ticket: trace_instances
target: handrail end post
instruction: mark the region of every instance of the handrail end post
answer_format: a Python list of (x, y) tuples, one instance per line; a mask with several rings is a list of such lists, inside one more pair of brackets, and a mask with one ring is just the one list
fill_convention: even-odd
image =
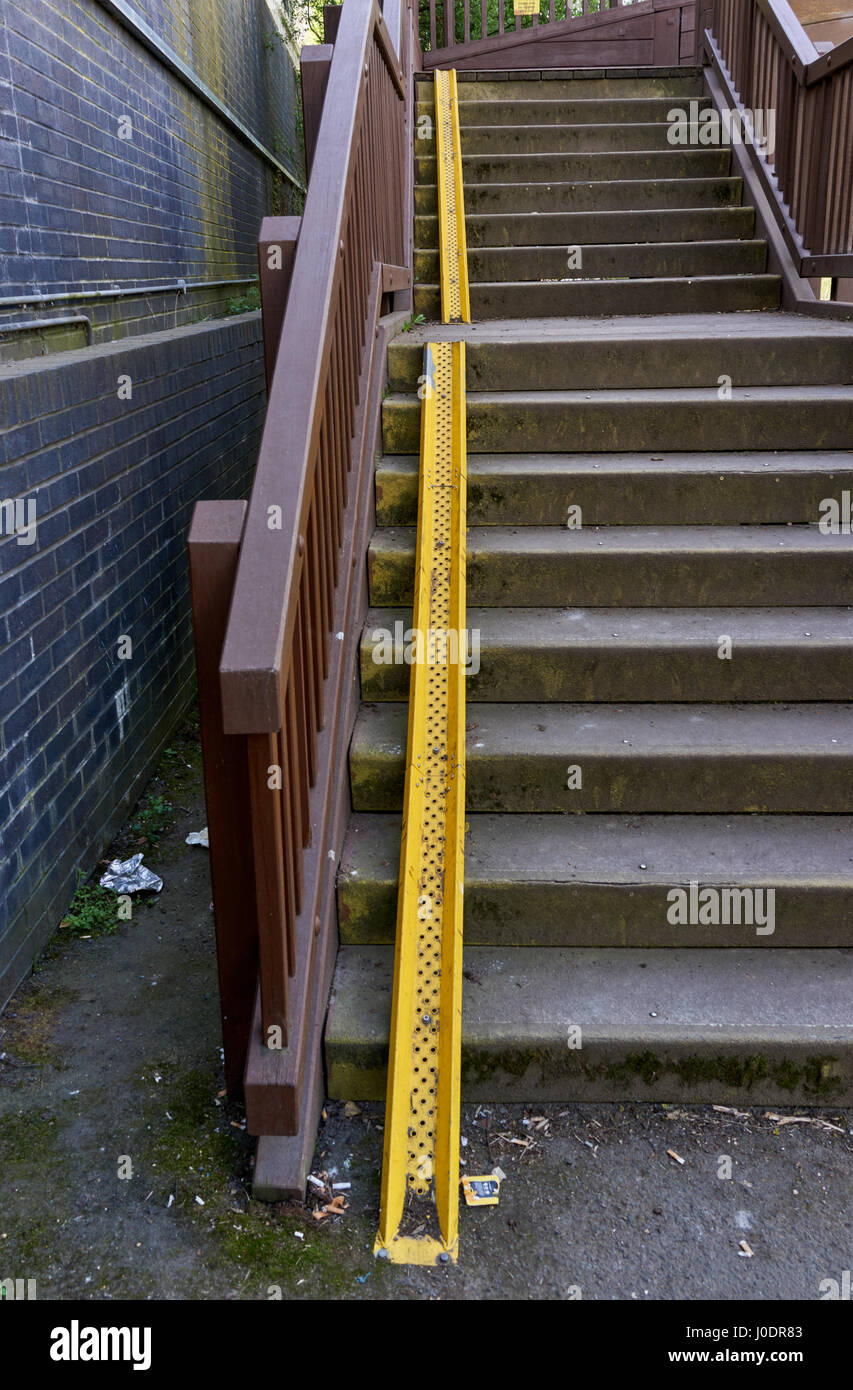
[(268, 397), (279, 346), (301, 222), (298, 216), (265, 217), (262, 221), (258, 242), (258, 258), (266, 384)]
[(306, 167), (306, 178), (310, 180), (331, 64), (333, 48), (330, 44), (303, 46), (300, 53), (300, 63)]

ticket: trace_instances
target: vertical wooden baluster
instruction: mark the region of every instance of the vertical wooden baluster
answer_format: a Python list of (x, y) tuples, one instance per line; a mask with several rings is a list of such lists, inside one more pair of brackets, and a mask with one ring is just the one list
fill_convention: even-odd
[(324, 627), (322, 647), (324, 680), (328, 674), (329, 666), (329, 636), (333, 622), (334, 590), (330, 506), (328, 492), (327, 479), (318, 459), (315, 481), (315, 496), (317, 504), (317, 518), (318, 540), (320, 551), (320, 572), (324, 595)]
[(307, 542), (310, 565), (309, 577), (311, 586), (310, 613), (310, 645), (312, 660), (311, 664), (316, 726), (318, 730), (324, 727), (324, 709), (323, 690), (324, 670), (323, 651), (325, 644), (325, 597), (321, 577), (320, 551), (317, 530), (317, 496), (314, 492), (309, 518)]
[(336, 423), (336, 431), (342, 443), (340, 455), (338, 462), (344, 508), (348, 506), (349, 486), (349, 467), (351, 463), (351, 454), (345, 446), (348, 442), (345, 427), (345, 412), (344, 405), (345, 397), (343, 355), (341, 325), (340, 300), (335, 307), (333, 343), (332, 348), (332, 369), (330, 375), (332, 390), (332, 408)]
[[(283, 769), (285, 774), (283, 792), (288, 801), (292, 840), (291, 847), (294, 917), (301, 911), (303, 887), (302, 862), (304, 835), (307, 828), (307, 767), (303, 756), (304, 752), (296, 735), (296, 726), (294, 716), (294, 693), (301, 679), (297, 667), (296, 643), (294, 639), (290, 678), (282, 705), (282, 723), (281, 740), (284, 759)], [(306, 810), (306, 823), (303, 825), (303, 804)], [(306, 798), (303, 803), (303, 790)]]
[[(287, 943), (287, 960), (289, 976), (294, 976), (296, 964), (295, 918), (297, 914), (296, 863), (297, 856), (301, 857), (301, 844), (297, 844), (296, 830), (294, 823), (295, 803), (293, 797), (294, 773), (287, 735), (286, 721), (282, 721), (284, 725), (275, 738), (278, 750), (277, 761), (282, 771), (282, 787), (279, 794), (281, 802), (281, 819), (283, 835), (285, 898), (286, 905), (285, 924)], [(286, 692), (293, 677), (292, 655), (287, 677)]]
[(805, 245), (818, 254), (827, 244), (827, 215), (830, 198), (830, 177), (831, 131), (828, 118), (831, 107), (831, 95), (830, 82), (825, 80), (811, 89), (814, 112), (814, 131), (810, 151), (809, 167), (811, 191), (809, 218), (810, 229)]
[(294, 820), (298, 850), (297, 859), (298, 910), (301, 911), (303, 887), (302, 848), (307, 847), (311, 839), (309, 792), (311, 783), (309, 748), (308, 714), (305, 696), (304, 648), (302, 638), (302, 602), (300, 601), (294, 629), (294, 647), (293, 678), (288, 690), (287, 711), (289, 738), (294, 748), (294, 766), (298, 775), (295, 779), (296, 803), (296, 812)]
[(323, 402), (322, 412), (321, 443), (324, 476), (329, 504), (331, 550), (334, 584), (335, 589), (339, 581), (341, 532), (340, 501), (336, 478), (336, 468), (332, 452), (333, 443), (330, 430), (330, 421), (327, 408), (328, 397), (324, 389), (320, 398)]
[(289, 941), (285, 884), (284, 835), (281, 794), (270, 786), (270, 767), (281, 766), (277, 734), (247, 735), (253, 851), (255, 875), (261, 997), (262, 1026), (265, 1044), (269, 1036), (267, 1029), (281, 1028), (283, 1046), (287, 1043), (289, 992)]
[(327, 424), (328, 461), (330, 472), (330, 484), (334, 501), (336, 550), (340, 550), (343, 538), (344, 506), (342, 467), (344, 456), (344, 448), (343, 439), (338, 437), (339, 423), (337, 418), (333, 393), (333, 380), (335, 364), (334, 357), (330, 363), (323, 395), (324, 403), (324, 418)]
[(305, 714), (305, 738), (307, 757), (308, 779), (310, 786), (315, 785), (317, 774), (317, 735), (318, 725), (315, 680), (316, 671), (310, 611), (312, 600), (312, 578), (308, 569), (306, 552), (305, 582), (303, 592), (303, 601), (300, 608), (299, 640), (301, 645), (301, 657), (303, 677), (303, 702)]

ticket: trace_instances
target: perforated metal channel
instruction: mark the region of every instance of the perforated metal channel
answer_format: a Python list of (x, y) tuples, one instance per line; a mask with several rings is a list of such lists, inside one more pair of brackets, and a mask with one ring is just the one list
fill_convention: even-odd
[(464, 246), (460, 245), (460, 229), (464, 224), (464, 213), (460, 217), (462, 192), (457, 186), (456, 168), (454, 156), (455, 144), (459, 140), (458, 127), (458, 116), (455, 99), (455, 75), (447, 71), (438, 71), (435, 75), (435, 107), (437, 134), (437, 163), (441, 166), (438, 170), (440, 259), (442, 278), (442, 317), (444, 322), (459, 322), (468, 319), (460, 273), (460, 265), (464, 265), (466, 254)]
[[(441, 936), (445, 870), (445, 813), (449, 778), (453, 770), (448, 748), (448, 687), (450, 667), (446, 661), (430, 661), (427, 667), (426, 714), (426, 742), (421, 765), (424, 789), (418, 893), (418, 921), (417, 974), (412, 1025), (413, 1068), (407, 1165), (408, 1187), (420, 1196), (431, 1190), (434, 1168), (440, 984), (441, 980)], [(432, 349), (435, 368), (435, 444), (430, 471), (425, 479), (425, 495), (431, 503), (433, 544), (429, 582), (429, 621), (423, 637), (446, 634), (451, 626), (450, 589), (453, 556), (452, 533), (452, 493), (454, 486), (452, 443), (452, 360), (450, 344), (435, 344)]]
[[(458, 1258), (459, 1101), (460, 1097), (463, 880), (464, 873), (465, 601), (466, 428), (464, 341), (425, 344), (422, 409), (414, 627), (421, 651), (413, 657), (409, 706), (407, 753), (379, 1230), (374, 1253), (400, 1263), (424, 1264)], [(470, 322), (470, 310), (455, 72), (435, 75), (442, 321)]]

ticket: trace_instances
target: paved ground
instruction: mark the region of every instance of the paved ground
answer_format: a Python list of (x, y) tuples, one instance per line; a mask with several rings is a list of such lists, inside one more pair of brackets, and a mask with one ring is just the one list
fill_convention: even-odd
[(111, 936), (72, 941), (64, 930), (0, 1020), (0, 1277), (36, 1278), (39, 1298), (271, 1298), (443, 1298), (817, 1300), (853, 1266), (853, 1114), (829, 1110), (802, 1112), (808, 1123), (780, 1123), (760, 1108), (733, 1114), (702, 1107), (625, 1106), (465, 1107), (462, 1128), (468, 1172), (505, 1172), (499, 1207), (461, 1212), (461, 1264), (452, 1270), (406, 1270), (375, 1263), (370, 1253), (378, 1215), (382, 1106), (369, 1105), (350, 1115), (330, 1104), (314, 1166), (352, 1184), (345, 1215), (317, 1222), (303, 1207), (268, 1207), (250, 1200), (252, 1149), (240, 1110), (223, 1100), (207, 852), (184, 844), (186, 834), (205, 824), (196, 743), (191, 731), (174, 748), (153, 791), (175, 804), (176, 824), (145, 855), (164, 880), (163, 893)]

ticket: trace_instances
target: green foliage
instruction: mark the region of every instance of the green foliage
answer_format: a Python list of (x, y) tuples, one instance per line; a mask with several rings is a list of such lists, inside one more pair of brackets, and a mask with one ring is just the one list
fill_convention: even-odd
[(417, 314), (413, 314), (402, 326), (402, 332), (408, 332), (425, 322), (425, 316), (421, 313)]
[(86, 884), (84, 874), (78, 870), (76, 891), (70, 907), (60, 925), (72, 935), (96, 937), (115, 934), (118, 925), (116, 899), (115, 893), (96, 884)]
[[(513, 0), (486, 0), (486, 28), (484, 33), (482, 27), (482, 13), (480, 0), (470, 0), (470, 40), (475, 41), (481, 38), (499, 33), (499, 6), (503, 5), (503, 18), (504, 30), (513, 30), (515, 26)], [(555, 0), (554, 19), (560, 21), (583, 14), (583, 0)], [(430, 46), (429, 0), (419, 0), (419, 33), (421, 45), (425, 51)], [(454, 0), (454, 25), (456, 42), (461, 43), (465, 41), (463, 0)], [(435, 0), (438, 47), (443, 46), (443, 38), (445, 5), (443, 0)], [(539, 22), (548, 23), (550, 18), (550, 0), (539, 0)], [(589, 0), (589, 12), (594, 13), (607, 8), (607, 0)], [(520, 28), (525, 29), (533, 26), (533, 16), (522, 16), (520, 20)]]
[(229, 298), (226, 310), (226, 315), (236, 315), (260, 309), (260, 291), (257, 284), (252, 284), (243, 296)]
[(324, 42), (323, 0), (281, 0), (278, 9), (278, 18), (284, 31), (292, 45), (298, 50), (303, 44), (320, 43)]
[(157, 841), (170, 827), (173, 821), (172, 805), (163, 794), (156, 795), (151, 792), (139, 806), (130, 824), (130, 833), (137, 843), (153, 846)]

